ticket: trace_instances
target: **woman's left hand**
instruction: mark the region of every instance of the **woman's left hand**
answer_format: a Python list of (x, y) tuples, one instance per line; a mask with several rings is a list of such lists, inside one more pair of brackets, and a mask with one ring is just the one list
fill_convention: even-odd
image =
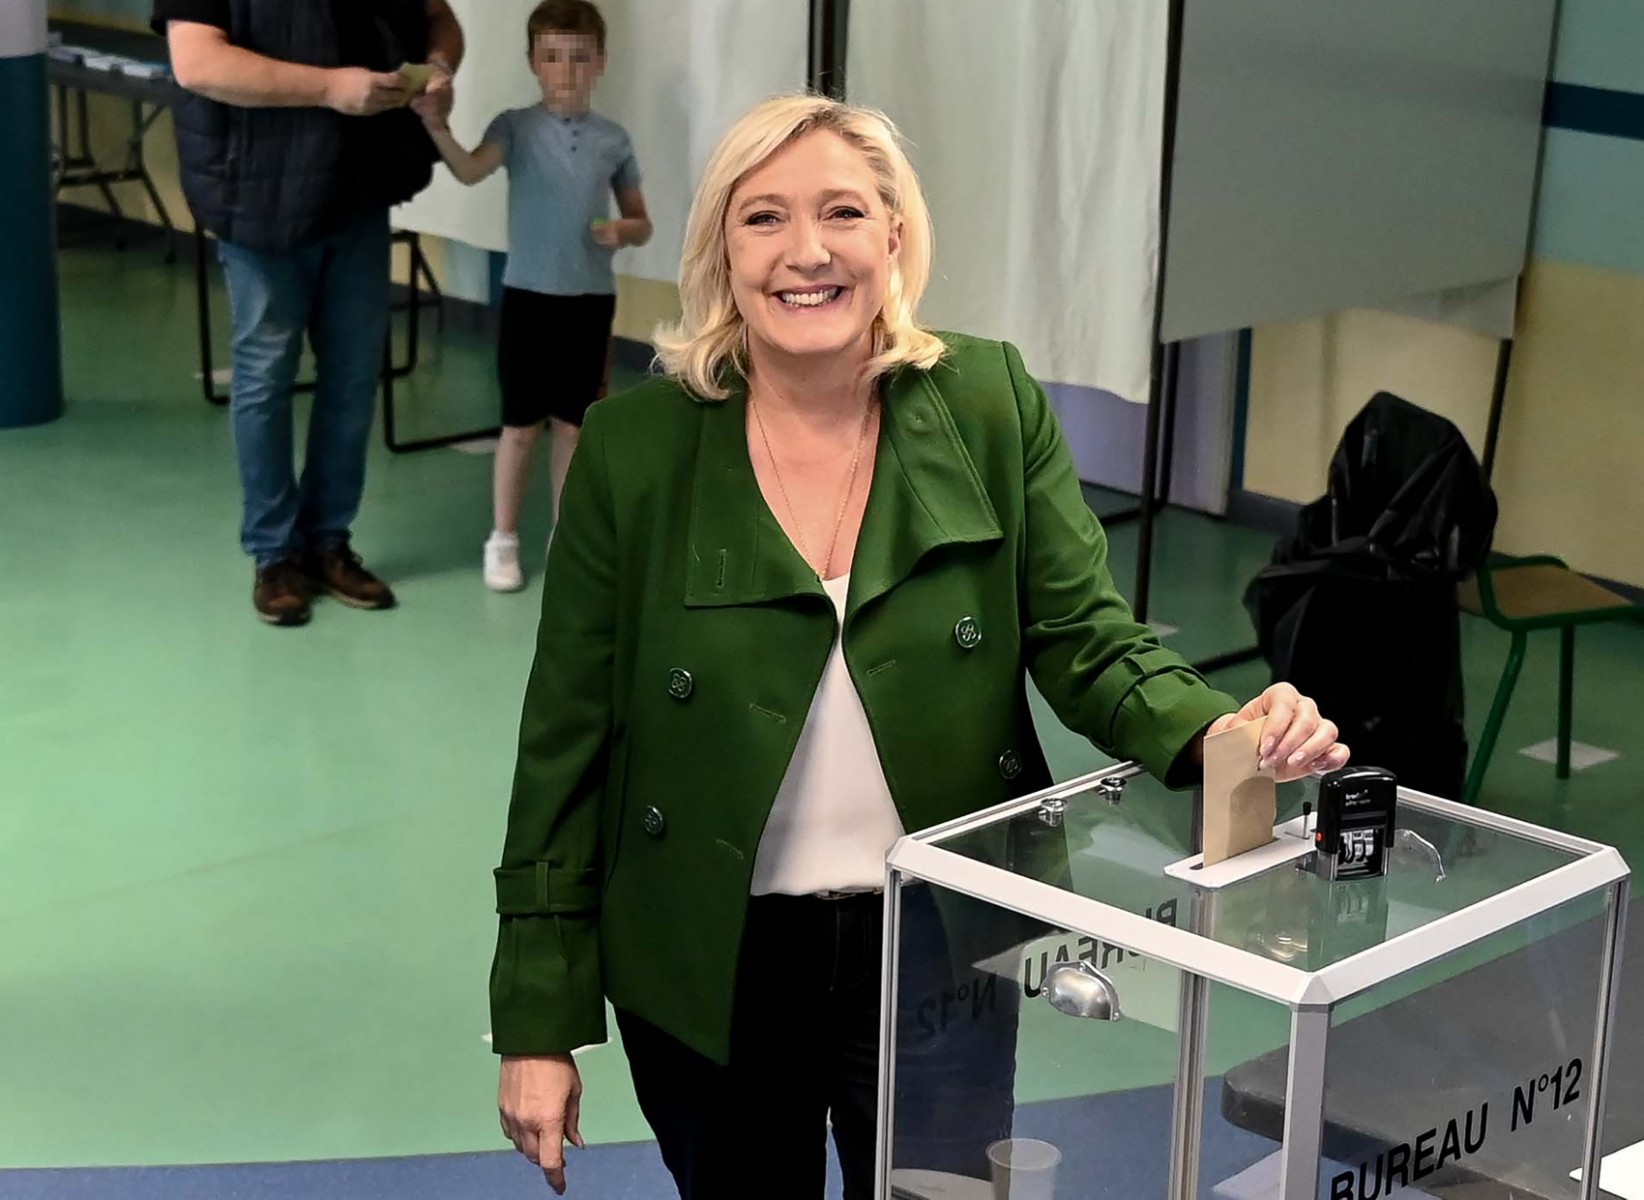
[(1347, 746), (1339, 742), (1337, 725), (1322, 717), (1314, 701), (1301, 695), (1291, 684), (1279, 683), (1268, 688), (1238, 711), (1218, 719), (1205, 733), (1208, 737), (1257, 720), (1263, 721), (1259, 750), (1261, 769), (1272, 769), (1278, 782), (1287, 782), (1303, 778), (1317, 771), (1335, 770), (1346, 765), (1350, 753)]

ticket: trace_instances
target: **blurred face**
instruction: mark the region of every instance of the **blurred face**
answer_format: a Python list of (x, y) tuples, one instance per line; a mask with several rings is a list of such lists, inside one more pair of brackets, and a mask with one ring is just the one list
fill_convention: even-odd
[(538, 34), (530, 58), (530, 64), (541, 85), (544, 101), (553, 109), (579, 111), (589, 108), (592, 91), (605, 66), (605, 60), (593, 35), (551, 31)]
[(848, 355), (865, 361), (871, 354), (871, 328), (883, 306), (901, 235), (880, 198), (872, 170), (861, 152), (832, 131), (815, 131), (795, 141), (744, 177), (733, 192), (727, 213), (725, 231), (733, 298), (748, 328), (751, 349), (802, 358)]

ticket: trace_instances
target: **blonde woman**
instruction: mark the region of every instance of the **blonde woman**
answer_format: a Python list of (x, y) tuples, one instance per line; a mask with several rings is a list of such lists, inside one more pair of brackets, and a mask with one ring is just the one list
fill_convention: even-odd
[(1311, 703), (1281, 684), (1240, 709), (1137, 625), (1108, 575), (1105, 544), (1045, 398), (1010, 345), (921, 329), (915, 312), (932, 264), (928, 210), (893, 126), (880, 114), (807, 95), (764, 102), (728, 132), (705, 169), (690, 216), (680, 280), (684, 318), (657, 338), (664, 376), (591, 408), (547, 568), (545, 600), (497, 889), (501, 923), (491, 987), (503, 1130), (559, 1191), (565, 1187), (563, 1142), (581, 1146), (576, 1048), (606, 1040), (606, 1001), (614, 1007), (639, 1100), (683, 1197), (822, 1196), (826, 1129), (832, 1124), (849, 1200), (871, 1195), (884, 853), (896, 837), (1048, 784), (1025, 693), (1029, 675), (1068, 727), (1178, 786), (1193, 781), (1206, 732), (1264, 719), (1263, 752), (1285, 778), (1344, 764), (1348, 753)]

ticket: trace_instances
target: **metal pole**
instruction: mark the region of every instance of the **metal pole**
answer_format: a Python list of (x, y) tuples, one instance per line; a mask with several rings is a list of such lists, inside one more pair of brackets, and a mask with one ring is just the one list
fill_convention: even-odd
[(1179, 400), (1182, 346), (1180, 342), (1171, 342), (1166, 349), (1166, 378), (1163, 396), (1164, 404), (1162, 423), (1157, 502), (1159, 508), (1167, 507), (1171, 502)]
[(1555, 777), (1561, 781), (1570, 777), (1573, 708), (1574, 662), (1576, 647), (1576, 626), (1566, 626), (1560, 632), (1561, 640)]
[(1612, 885), (1608, 900), (1592, 1063), (1592, 1074), (1581, 1187), (1582, 1200), (1596, 1200), (1599, 1194), (1604, 1119), (1608, 1078), (1609, 1050), (1615, 1024), (1616, 1000), (1620, 987), (1620, 975), (1625, 935), (1628, 881), (1624, 879)]
[[(1173, 1109), (1169, 1191), (1170, 1200), (1197, 1200), (1199, 1164), (1202, 1141), (1202, 1116), (1204, 1092), (1204, 1045), (1207, 1025), (1208, 981), (1201, 975), (1183, 972), (1180, 985), (1178, 1019), (1178, 1057)], [(1191, 900), (1191, 931), (1202, 936), (1206, 930), (1211, 898), (1200, 889), (1194, 889)]]
[(1315, 1200), (1322, 1152), (1326, 1065), (1331, 1016), (1330, 1009), (1298, 1009), (1292, 1011), (1290, 1049), (1287, 1074), (1280, 1176), (1281, 1182), (1280, 1200)]
[(218, 407), (229, 404), (229, 398), (219, 393), (215, 387), (210, 308), (211, 301), (208, 277), (208, 233), (198, 227), (195, 232), (195, 272), (198, 336), (202, 391), (207, 402)]
[(0, 387), (0, 429), (38, 425), (58, 419), (64, 410), (59, 323), (50, 92), (47, 64), (47, 14), (44, 0), (12, 0), (0, 10), (0, 120), (0, 225), (6, 236), (0, 247), (0, 368), (5, 382)]
[(846, 93), (846, 62), (848, 42), (849, 0), (810, 0), (810, 24), (807, 86), (811, 91), (842, 101)]
[(1160, 419), (1165, 400), (1164, 379), (1166, 358), (1163, 341), (1163, 325), (1179, 88), (1186, 0), (1170, 0), (1161, 147), (1158, 251), (1152, 332), (1152, 351), (1140, 510), (1135, 583), (1132, 606), (1138, 621), (1147, 622), (1151, 583), (1154, 525), (1156, 513)]
[(895, 1064), (894, 1059), (899, 976), (900, 931), (902, 906), (902, 875), (893, 868), (887, 868), (882, 955), (880, 1054), (878, 1072), (877, 1130), (875, 1156), (875, 1196), (885, 1200), (891, 1196), (890, 1173), (894, 1163), (892, 1142), (894, 1131)]
[(1143, 454), (1143, 473), (1138, 516), (1139, 520), (1136, 569), (1132, 600), (1132, 608), (1137, 621), (1147, 624), (1150, 599), (1154, 530), (1158, 507), (1156, 498), (1162, 410), (1164, 403), (1163, 384), (1165, 349), (1156, 342), (1153, 349), (1149, 400), (1147, 406)]
[(395, 378), (393, 363), (392, 311), (390, 311), (388, 325), (383, 342), (380, 375), (381, 398), (384, 429), (384, 439), (389, 449), (394, 450), (402, 444), (398, 441), (396, 429)]
[(1508, 337), (1501, 340), (1499, 344), (1482, 462), (1483, 472), (1487, 482), (1492, 479), (1498, 447), (1500, 429), (1515, 339)]

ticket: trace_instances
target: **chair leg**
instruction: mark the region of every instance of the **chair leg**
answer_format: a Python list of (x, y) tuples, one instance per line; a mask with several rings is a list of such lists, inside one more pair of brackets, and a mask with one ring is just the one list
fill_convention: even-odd
[(1556, 775), (1559, 780), (1567, 780), (1570, 776), (1570, 751), (1572, 736), (1573, 685), (1575, 638), (1574, 625), (1561, 629), (1561, 642)]
[(1522, 670), (1526, 651), (1527, 635), (1517, 631), (1512, 636), (1510, 652), (1494, 698), (1489, 716), (1475, 752), (1464, 790), (1463, 803), (1476, 805), (1487, 769), (1501, 731), (1512, 694)]

